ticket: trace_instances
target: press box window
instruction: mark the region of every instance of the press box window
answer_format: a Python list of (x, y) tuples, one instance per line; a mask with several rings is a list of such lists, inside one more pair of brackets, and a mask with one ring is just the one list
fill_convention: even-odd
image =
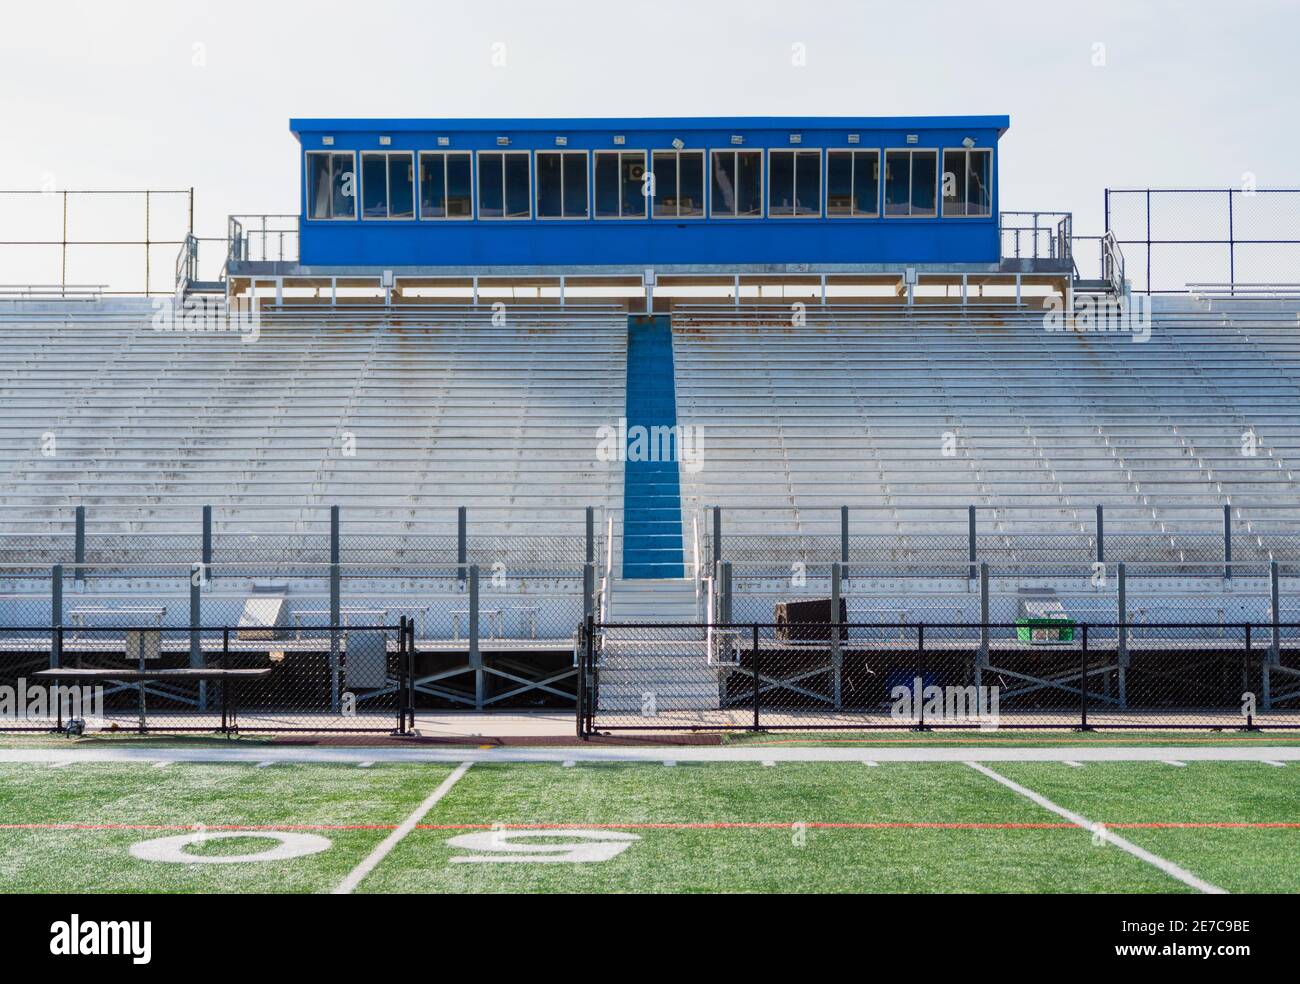
[(891, 150), (886, 152), (885, 195), (885, 215), (892, 216), (936, 217), (937, 150)]
[(712, 157), (711, 216), (720, 218), (735, 217), (762, 217), (762, 151), (714, 151)]
[(537, 217), (542, 218), (572, 218), (584, 219), (588, 217), (588, 165), (586, 152), (548, 152), (537, 152)]
[(991, 149), (973, 149), (969, 150), (943, 150), (942, 196), (943, 214), (947, 216), (991, 216)]
[(409, 152), (394, 152), (372, 153), (362, 153), (362, 217), (369, 219), (410, 219), (414, 217), (414, 174), (413, 154)]
[(479, 218), (489, 218), (526, 219), (531, 217), (530, 201), (531, 197), (529, 165), (529, 155), (527, 151), (515, 152), (482, 152), (478, 154)]
[(310, 219), (354, 219), (356, 215), (356, 187), (355, 158), (353, 153), (317, 152), (307, 152), (307, 213)]
[(420, 152), (420, 219), (472, 219), (472, 195), (471, 191), (472, 155), (467, 152)]
[(827, 152), (827, 215), (834, 217), (876, 217), (879, 213), (879, 153), (873, 150), (863, 151), (842, 151), (832, 150)]
[(652, 154), (655, 193), (654, 216), (663, 218), (704, 217), (704, 155), (702, 151), (656, 151)]
[(821, 200), (821, 151), (799, 151), (771, 150), (769, 154), (769, 173), (768, 216), (819, 216)]
[(645, 218), (647, 209), (646, 197), (643, 190), (646, 166), (646, 156), (644, 151), (598, 151), (595, 155), (595, 218)]

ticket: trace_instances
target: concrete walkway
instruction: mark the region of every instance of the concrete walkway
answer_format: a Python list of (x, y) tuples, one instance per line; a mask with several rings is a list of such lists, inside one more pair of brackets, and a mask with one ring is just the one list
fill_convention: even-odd
[(1300, 746), (1202, 747), (1167, 745), (1156, 747), (1118, 746), (1102, 747), (1081, 745), (1043, 748), (953, 747), (857, 748), (816, 746), (792, 748), (728, 746), (624, 747), (413, 747), (409, 748), (233, 746), (229, 747), (163, 748), (155, 747), (83, 748), (66, 747), (0, 749), (0, 763), (63, 765), (78, 763), (145, 763), (174, 762), (311, 764), (509, 762), (519, 763), (676, 762), (873, 762), (1065, 762), (1078, 763), (1128, 761), (1165, 762), (1237, 761), (1267, 763), (1300, 763)]

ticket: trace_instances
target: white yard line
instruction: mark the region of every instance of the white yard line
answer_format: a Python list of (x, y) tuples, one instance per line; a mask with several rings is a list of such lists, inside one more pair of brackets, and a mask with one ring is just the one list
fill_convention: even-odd
[(1070, 767), (1077, 768), (1084, 768), (1083, 763), (1073, 760), (1063, 760), (1063, 764)]
[(334, 889), (333, 894), (350, 894), (360, 883), (424, 817), (468, 771), (473, 763), (463, 760), (458, 767), (394, 830)]
[[(1107, 828), (1104, 834), (1105, 840), (1162, 871), (1171, 877), (1203, 893), (1210, 894), (1228, 894), (1225, 890), (1205, 881), (1183, 868), (1142, 848)], [(971, 761), (967, 763), (970, 767), (1030, 800), (1039, 806), (1069, 821), (1089, 833), (1098, 833), (1097, 825), (1083, 816), (1061, 807), (1040, 794), (1005, 777), (980, 763)]]
[(1275, 767), (1285, 767), (1287, 763), (1271, 759), (1263, 759), (1263, 764)]
[(865, 758), (882, 765), (899, 762), (1134, 762), (1167, 762), (1175, 753), (1180, 761), (1300, 762), (1300, 746), (1251, 746), (1063, 746), (1059, 747), (937, 746), (876, 747), (828, 746), (770, 747), (722, 746), (673, 747), (673, 759), (664, 759), (665, 748), (614, 746), (505, 746), (488, 748), (464, 746), (368, 747), (290, 746), (163, 748), (104, 747), (0, 748), (0, 763), (64, 764), (79, 763), (137, 763), (148, 765), (161, 761), (257, 764), (262, 767), (285, 764), (428, 763), (457, 764), (461, 762), (543, 763), (640, 762), (667, 764), (710, 762), (863, 762)]

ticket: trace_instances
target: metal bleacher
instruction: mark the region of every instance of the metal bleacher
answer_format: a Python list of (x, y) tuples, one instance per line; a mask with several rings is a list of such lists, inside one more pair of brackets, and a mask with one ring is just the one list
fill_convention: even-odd
[(1185, 297), (1155, 301), (1148, 341), (1126, 332), (1045, 331), (1044, 312), (1023, 307), (850, 309), (808, 307), (801, 323), (793, 323), (789, 307), (682, 306), (674, 316), (679, 421), (704, 428), (706, 467), (682, 476), (683, 510), (723, 504), (727, 530), (770, 557), (789, 556), (796, 538), (840, 533), (839, 506), (852, 507), (854, 533), (898, 537), (965, 530), (967, 506), (981, 508), (981, 531), (1022, 539), (1073, 532), (1086, 548), (1097, 504), (1107, 509), (1108, 526), (1138, 541), (1133, 556), (1172, 561), (1189, 559), (1178, 534), (1217, 529), (1226, 504), (1253, 534), (1256, 555), (1269, 552), (1268, 534), (1300, 530), (1300, 326), (1295, 303), (1207, 305)]
[[(477, 538), (582, 538), (585, 508), (621, 502), (622, 468), (595, 460), (596, 428), (622, 415), (627, 327), (623, 311), (595, 306), (571, 313), (512, 307), (508, 322), (496, 325), (487, 307), (370, 320), (344, 310), (266, 315), (254, 342), (232, 332), (197, 333), (155, 330), (146, 307), (104, 313), (8, 314), (0, 325), (0, 533), (10, 537), (67, 534), (75, 506), (85, 506), (87, 538), (112, 534), (156, 535), (161, 551), (171, 535), (196, 534), (200, 507), (212, 505), (217, 538), (328, 530), (329, 506), (340, 505), (350, 534), (456, 533), (456, 507), (466, 506)], [(189, 546), (177, 559), (194, 559)]]

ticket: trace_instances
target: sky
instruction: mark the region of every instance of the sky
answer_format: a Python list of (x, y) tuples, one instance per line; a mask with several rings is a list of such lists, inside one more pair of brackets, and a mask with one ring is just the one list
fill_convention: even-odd
[[(1261, 188), (1300, 186), (1300, 141), (1294, 108), (1300, 77), (1298, 0), (1238, 0), (1234, 2), (1058, 2), (742, 0), (402, 2), (123, 0), (117, 1), (7, 4), (0, 46), (0, 190), (195, 188), (195, 233), (222, 237), (228, 213), (293, 212), (297, 203), (298, 157), (287, 123), (291, 116), (478, 117), (587, 116), (1009, 114), (1012, 127), (1001, 143), (1001, 205), (1006, 210), (1073, 211), (1076, 234), (1102, 231), (1104, 187), (1240, 187), (1249, 173)], [(47, 238), (52, 214), (0, 195), (0, 241)], [(105, 208), (93, 218), (99, 226), (140, 226), (136, 212)], [(157, 222), (173, 221), (168, 205), (158, 204)]]

